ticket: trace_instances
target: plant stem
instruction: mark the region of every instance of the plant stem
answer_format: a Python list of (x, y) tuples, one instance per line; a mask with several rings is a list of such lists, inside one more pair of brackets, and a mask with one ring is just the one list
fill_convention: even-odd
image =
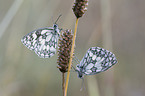
[(65, 73), (62, 73), (62, 84), (63, 96), (64, 96), (65, 90)]
[(67, 96), (67, 92), (69, 79), (71, 66), (72, 65), (72, 61), (74, 50), (75, 42), (77, 29), (78, 21), (78, 17), (76, 20), (74, 33), (73, 37), (72, 46), (71, 50), (69, 63), (67, 75), (65, 89), (65, 95), (63, 96)]

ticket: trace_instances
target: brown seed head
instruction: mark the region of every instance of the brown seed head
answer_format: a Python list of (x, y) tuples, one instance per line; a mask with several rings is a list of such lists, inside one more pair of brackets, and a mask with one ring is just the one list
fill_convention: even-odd
[(75, 2), (72, 9), (73, 9), (73, 11), (76, 17), (78, 18), (82, 17), (85, 12), (86, 10), (87, 12), (88, 1), (90, 0), (75, 0)]
[(59, 43), (58, 48), (59, 46), (58, 52), (58, 56), (57, 61), (59, 70), (64, 73), (67, 72), (68, 68), (68, 64), (69, 62), (71, 49), (72, 43), (72, 38), (73, 36), (71, 32), (73, 31), (69, 30), (66, 30), (64, 31), (63, 31), (61, 36), (59, 40)]

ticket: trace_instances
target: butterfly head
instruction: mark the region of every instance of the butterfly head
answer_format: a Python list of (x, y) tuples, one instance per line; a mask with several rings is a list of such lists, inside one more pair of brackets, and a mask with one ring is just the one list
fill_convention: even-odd
[(78, 71), (78, 77), (82, 79), (83, 77), (83, 73)]
[(81, 66), (77, 65), (76, 68), (77, 73), (78, 71), (78, 77), (82, 79), (84, 74), (83, 73), (83, 68)]
[(58, 25), (57, 24), (53, 24), (53, 28), (56, 29), (58, 29)]
[(60, 31), (61, 31), (58, 26), (57, 24), (53, 24), (53, 28), (55, 36), (57, 33), (58, 37), (60, 35)]

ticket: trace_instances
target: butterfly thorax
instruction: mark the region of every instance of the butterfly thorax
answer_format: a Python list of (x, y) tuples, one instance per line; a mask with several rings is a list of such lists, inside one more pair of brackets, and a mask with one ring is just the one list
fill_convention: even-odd
[(56, 35), (58, 35), (59, 37), (60, 33), (60, 29), (59, 29), (57, 24), (54, 24), (53, 27), (54, 32), (51, 34)]

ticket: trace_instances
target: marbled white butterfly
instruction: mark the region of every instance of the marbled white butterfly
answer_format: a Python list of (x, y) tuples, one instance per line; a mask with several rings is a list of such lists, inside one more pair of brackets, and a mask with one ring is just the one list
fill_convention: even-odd
[(56, 23), (60, 16), (59, 16), (54, 25), (52, 26), (54, 27), (47, 27), (38, 29), (31, 32), (24, 36), (21, 40), (21, 41), (28, 49), (32, 50), (41, 58), (48, 58), (54, 55), (56, 52), (57, 45), (59, 36), (60, 36), (60, 29), (59, 29), (57, 24)]
[(79, 78), (83, 78), (83, 75), (92, 75), (105, 71), (111, 67), (118, 62), (117, 61), (117, 60), (114, 54), (111, 52), (102, 48), (98, 47), (93, 47), (89, 48), (82, 60), (79, 62), (81, 63), (76, 66), (76, 71), (78, 72), (78, 76)]

